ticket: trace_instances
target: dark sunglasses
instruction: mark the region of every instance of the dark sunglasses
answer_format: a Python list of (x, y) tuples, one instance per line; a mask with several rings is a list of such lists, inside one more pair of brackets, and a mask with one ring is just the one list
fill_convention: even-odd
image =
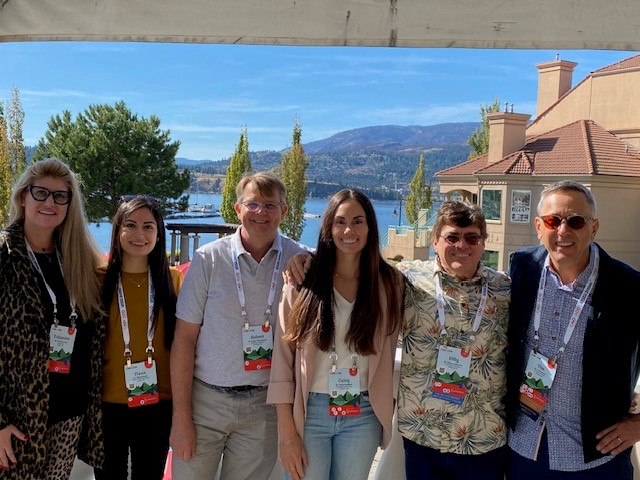
[(122, 195), (119, 200), (123, 203), (127, 203), (137, 198), (142, 198), (146, 200), (155, 206), (159, 203), (157, 199), (154, 197), (150, 195), (136, 194), (131, 194), (127, 195)]
[(468, 234), (464, 235), (454, 234), (449, 234), (445, 236), (440, 235), (445, 241), (447, 243), (454, 246), (458, 244), (463, 239), (467, 244), (471, 246), (475, 246), (482, 242), (482, 236), (477, 234)]
[(44, 202), (50, 196), (52, 196), (54, 203), (60, 205), (66, 205), (70, 203), (72, 195), (70, 191), (60, 190), (56, 191), (52, 191), (44, 187), (39, 186), (35, 185), (30, 185), (27, 187), (33, 199), (37, 201)]
[(547, 215), (538, 217), (542, 220), (545, 227), (551, 230), (555, 230), (560, 227), (563, 221), (566, 221), (568, 227), (574, 230), (578, 230), (583, 228), (588, 220), (595, 220), (595, 218), (581, 215), (577, 214), (573, 214), (565, 217), (558, 215)]

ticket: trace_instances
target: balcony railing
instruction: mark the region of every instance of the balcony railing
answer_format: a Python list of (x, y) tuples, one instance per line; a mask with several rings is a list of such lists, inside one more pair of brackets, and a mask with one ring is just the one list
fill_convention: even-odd
[(166, 229), (170, 231), (171, 242), (169, 263), (173, 266), (189, 262), (193, 252), (199, 247), (200, 234), (207, 233), (217, 234), (219, 238), (232, 234), (236, 231), (238, 225), (234, 224), (210, 224), (165, 222)]

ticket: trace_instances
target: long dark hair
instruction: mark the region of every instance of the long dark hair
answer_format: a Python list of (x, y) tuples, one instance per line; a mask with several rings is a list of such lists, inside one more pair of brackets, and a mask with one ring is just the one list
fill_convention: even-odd
[(398, 294), (399, 276), (395, 269), (384, 261), (380, 255), (378, 228), (373, 206), (365, 194), (355, 189), (344, 189), (332, 196), (324, 213), (315, 256), (311, 267), (300, 289), (300, 293), (289, 315), (296, 321), (290, 323), (291, 329), (284, 336), (286, 341), (297, 346), (315, 342), (322, 351), (329, 351), (335, 334), (333, 315), (333, 282), (336, 260), (336, 249), (332, 236), (332, 228), (337, 209), (346, 201), (352, 199), (358, 202), (364, 208), (368, 229), (367, 243), (360, 254), (360, 277), (354, 306), (345, 340), (347, 346), (361, 355), (369, 355), (376, 352), (376, 347), (383, 337), (379, 340), (375, 338), (382, 335), (379, 328), (384, 314), (380, 299), (380, 281), (382, 281), (386, 296), (389, 321), (388, 328), (384, 335), (391, 335), (400, 321), (402, 304)]
[(155, 247), (148, 255), (148, 261), (155, 293), (154, 316), (154, 326), (158, 319), (161, 307), (164, 314), (165, 346), (170, 350), (173, 339), (176, 322), (176, 293), (173, 287), (166, 250), (166, 231), (161, 211), (154, 198), (142, 195), (138, 195), (128, 201), (121, 202), (113, 219), (112, 226), (111, 244), (107, 269), (102, 292), (102, 300), (105, 311), (109, 311), (117, 285), (118, 277), (122, 270), (122, 249), (120, 241), (120, 235), (123, 225), (133, 212), (141, 208), (148, 208), (156, 220), (158, 237)]

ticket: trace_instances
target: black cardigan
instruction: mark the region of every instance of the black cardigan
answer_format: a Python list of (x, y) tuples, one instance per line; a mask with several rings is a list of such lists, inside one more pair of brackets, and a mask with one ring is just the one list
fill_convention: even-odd
[[(570, 394), (580, 394), (582, 401), (581, 421), (584, 461), (589, 462), (604, 456), (595, 449), (598, 442), (595, 437), (597, 433), (623, 419), (628, 413), (640, 370), (640, 310), (635, 302), (635, 296), (640, 296), (640, 272), (625, 264), (612, 258), (597, 245), (600, 253), (600, 269), (592, 298), (593, 318), (589, 319), (586, 329), (583, 348), (583, 383), (581, 392), (566, 392)], [(519, 386), (522, 380), (527, 356), (525, 338), (533, 312), (538, 285), (547, 252), (543, 246), (521, 249), (514, 254), (511, 262), (512, 292), (510, 310), (509, 339), (509, 350), (507, 360), (507, 397), (506, 401), (507, 423), (512, 430), (515, 426), (516, 413), (519, 406)]]

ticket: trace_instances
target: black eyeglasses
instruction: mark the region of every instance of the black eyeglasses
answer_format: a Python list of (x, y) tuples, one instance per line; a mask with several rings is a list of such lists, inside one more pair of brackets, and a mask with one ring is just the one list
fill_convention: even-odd
[(568, 227), (574, 230), (579, 230), (583, 228), (588, 220), (595, 220), (594, 217), (585, 216), (577, 214), (573, 214), (565, 217), (558, 215), (547, 215), (538, 217), (542, 220), (545, 227), (551, 230), (555, 230), (559, 228), (563, 221), (566, 221)]
[(462, 239), (466, 243), (471, 246), (475, 246), (482, 242), (483, 239), (481, 235), (475, 234), (468, 234), (464, 235), (456, 234), (449, 234), (447, 235), (442, 235), (439, 237), (444, 238), (445, 242), (449, 244), (454, 246), (458, 244)]
[(150, 195), (136, 194), (129, 194), (127, 195), (121, 195), (120, 199), (122, 203), (126, 203), (131, 201), (137, 198), (142, 198), (146, 200), (155, 206), (159, 203), (157, 199), (154, 197)]
[(60, 190), (56, 191), (52, 191), (44, 187), (39, 186), (35, 185), (30, 185), (27, 187), (33, 199), (37, 201), (44, 202), (50, 196), (52, 196), (54, 203), (60, 205), (66, 205), (70, 203), (72, 196), (71, 191)]
[(272, 212), (285, 204), (277, 202), (267, 202), (265, 203), (261, 202), (253, 201), (251, 202), (239, 202), (243, 205), (249, 210), (253, 212), (257, 211), (262, 207), (266, 212)]

